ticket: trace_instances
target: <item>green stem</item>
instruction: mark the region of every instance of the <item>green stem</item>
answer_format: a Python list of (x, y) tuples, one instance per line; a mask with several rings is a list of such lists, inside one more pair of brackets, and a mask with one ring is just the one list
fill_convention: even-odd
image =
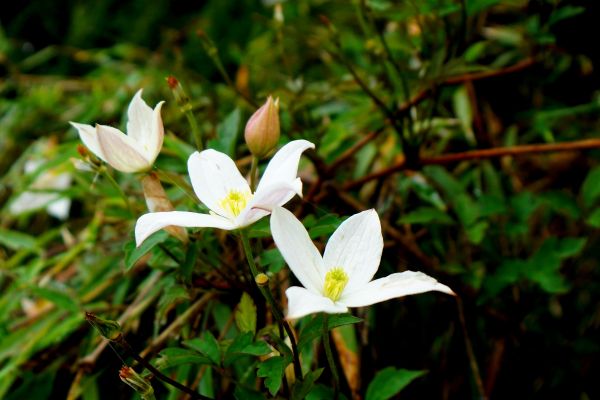
[[(294, 335), (287, 321), (284, 319), (283, 314), (277, 305), (268, 286), (257, 285), (261, 293), (269, 305), (274, 316), (277, 321), (279, 326), (283, 328), (289, 337), (292, 349), (294, 370), (296, 378), (301, 381), (303, 377), (297, 345)], [(246, 230), (240, 229), (240, 235), (246, 258), (251, 271), (252, 275), (256, 283), (256, 278), (259, 273), (254, 258)]]
[(258, 164), (259, 160), (256, 156), (252, 156), (252, 160), (250, 174), (250, 183), (251, 191), (254, 193), (256, 189), (257, 182)]
[(202, 134), (199, 128), (196, 120), (191, 110), (192, 109), (187, 109), (184, 113), (192, 131), (196, 144), (197, 149), (201, 152), (204, 148)]
[(323, 312), (323, 324), (322, 339), (325, 350), (326, 355), (328, 362), (334, 381), (334, 399), (337, 400), (339, 396), (339, 388), (340, 384), (339, 381), (339, 377), (336, 365), (332, 352), (330, 343), (328, 323), (328, 314)]
[(117, 190), (124, 201), (127, 209), (131, 215), (132, 216), (136, 215), (133, 211), (131, 204), (127, 196), (120, 186), (104, 167), (101, 167), (104, 175), (109, 181)]

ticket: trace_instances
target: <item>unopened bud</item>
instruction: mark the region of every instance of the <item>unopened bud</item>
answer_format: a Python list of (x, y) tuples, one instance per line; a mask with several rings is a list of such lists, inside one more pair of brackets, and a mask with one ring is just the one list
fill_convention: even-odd
[(86, 312), (85, 317), (88, 322), (98, 330), (103, 337), (111, 341), (115, 341), (121, 337), (122, 333), (121, 327), (118, 322), (110, 320), (103, 319), (98, 317), (92, 313)]
[(256, 275), (255, 280), (258, 286), (265, 286), (267, 285), (269, 281), (269, 277), (265, 274), (264, 273), (260, 273)]
[(81, 157), (86, 158), (88, 155), (88, 150), (82, 144), (78, 144), (77, 147), (77, 151)]
[(270, 95), (265, 104), (256, 111), (249, 120), (245, 129), (245, 140), (252, 154), (258, 158), (263, 158), (272, 150), (276, 147), (279, 140), (280, 133), (279, 110), (279, 99), (273, 100)]
[(154, 391), (150, 383), (144, 378), (137, 373), (131, 367), (127, 366), (123, 366), (119, 372), (119, 376), (121, 380), (135, 390), (143, 399), (147, 399), (154, 398)]

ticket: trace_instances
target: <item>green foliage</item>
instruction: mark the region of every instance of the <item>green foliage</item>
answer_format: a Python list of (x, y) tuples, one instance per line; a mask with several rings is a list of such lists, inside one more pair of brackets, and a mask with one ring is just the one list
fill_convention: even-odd
[[(321, 253), (334, 230), (351, 214), (374, 207), (381, 218), (385, 248), (377, 278), (408, 269), (419, 270), (450, 286), (464, 302), (464, 322), (457, 314), (454, 300), (438, 294), (415, 296), (330, 316), (328, 330), (343, 326), (352, 333), (352, 359), (338, 336), (334, 354), (344, 382), (340, 398), (388, 399), (401, 394), (402, 398), (507, 398), (517, 393), (526, 398), (594, 398), (598, 351), (600, 187), (600, 154), (593, 144), (598, 136), (598, 50), (595, 41), (598, 5), (571, 1), (426, 0), (422, 1), (211, 1), (187, 4), (170, 2), (76, 2), (33, 0), (4, 10), (0, 31), (0, 259), (0, 398), (66, 398), (73, 399), (132, 398), (136, 395), (118, 380), (118, 363), (132, 360), (119, 345), (108, 346), (83, 316), (86, 311), (116, 322), (133, 349), (170, 377), (211, 398), (253, 398), (332, 399), (332, 374), (326, 363), (321, 342), (323, 315), (313, 315), (289, 322), (297, 339), (305, 379), (292, 379), (292, 345), (250, 275), (236, 232), (188, 228), (188, 244), (161, 230), (136, 247), (132, 231), (137, 218), (148, 211), (138, 175), (121, 173), (95, 158), (78, 153), (79, 137), (68, 121), (108, 125), (126, 130), (128, 101), (140, 87), (151, 106), (163, 99), (164, 145), (153, 168), (175, 210), (208, 213), (195, 194), (187, 172), (187, 159), (197, 148), (194, 123), (205, 147), (228, 153), (247, 177), (251, 161), (242, 134), (247, 120), (268, 95), (280, 98), (281, 145), (293, 139), (309, 139), (316, 147), (303, 155), (299, 170), (304, 196), (286, 204), (301, 220)], [(248, 228), (259, 270), (266, 273), (276, 303), (285, 315), (285, 289), (298, 284), (272, 240), (267, 216)], [(172, 75), (182, 82), (190, 102), (177, 101), (164, 78)], [(157, 399), (175, 399), (182, 394), (168, 385), (157, 384)], [(57, 198), (69, 202), (66, 219), (50, 212)], [(66, 187), (45, 187), (48, 179), (66, 173), (70, 180)], [(588, 139), (586, 149), (563, 152), (562, 143)], [(519, 151), (499, 157), (488, 152), (513, 146)], [(526, 148), (553, 145), (551, 153)], [(13, 212), (20, 201), (26, 212)], [(488, 393), (479, 393), (478, 379)]]
[(379, 371), (368, 386), (365, 398), (367, 400), (387, 400), (398, 394), (403, 389), (414, 380), (424, 375), (427, 371), (412, 371), (404, 369), (397, 369), (393, 367), (388, 367)]

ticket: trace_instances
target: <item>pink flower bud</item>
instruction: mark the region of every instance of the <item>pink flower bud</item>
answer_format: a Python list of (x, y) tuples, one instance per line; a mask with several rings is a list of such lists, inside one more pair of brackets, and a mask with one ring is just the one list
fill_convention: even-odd
[(279, 99), (273, 100), (270, 95), (265, 104), (256, 111), (249, 120), (245, 129), (245, 140), (252, 154), (259, 158), (263, 158), (272, 150), (277, 146), (280, 134), (279, 109)]

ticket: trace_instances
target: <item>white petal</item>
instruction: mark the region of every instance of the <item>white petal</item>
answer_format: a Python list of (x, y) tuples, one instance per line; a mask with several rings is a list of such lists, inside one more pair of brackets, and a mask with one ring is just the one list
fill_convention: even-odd
[(142, 98), (142, 89), (140, 89), (134, 96), (129, 105), (128, 110), (127, 135), (140, 144), (148, 144), (152, 129), (153, 117), (153, 110), (145, 102)]
[(142, 154), (138, 149), (139, 145), (131, 138), (127, 136), (117, 129), (109, 126), (97, 125), (96, 130), (99, 143), (107, 162), (114, 168), (122, 172), (139, 172), (150, 168), (152, 165)]
[(275, 207), (272, 212), (270, 223), (272, 236), (280, 252), (294, 274), (301, 283), (305, 287), (312, 292), (320, 295), (324, 283), (325, 271), (322, 258), (319, 252), (311, 240), (306, 230), (300, 221), (289, 210), (279, 207)]
[(421, 272), (409, 271), (404, 272), (392, 274), (384, 278), (374, 280), (358, 290), (354, 292), (345, 291), (341, 298), (338, 302), (350, 307), (359, 307), (366, 306), (394, 298), (432, 291), (438, 291), (452, 295), (455, 294), (449, 287), (438, 282), (433, 278)]
[(269, 163), (258, 185), (257, 190), (258, 191), (264, 186), (268, 186), (281, 181), (293, 182), (297, 176), (298, 166), (301, 154), (306, 150), (310, 148), (315, 148), (314, 144), (305, 140), (295, 140), (282, 147), (273, 157)]
[(68, 217), (71, 201), (69, 198), (62, 198), (57, 200), (50, 203), (47, 207), (48, 214), (49, 214), (60, 220), (64, 220)]
[(163, 144), (164, 136), (164, 128), (162, 119), (161, 115), (161, 111), (164, 101), (160, 101), (156, 106), (153, 111), (152, 119), (151, 123), (152, 125), (149, 138), (148, 139), (148, 149), (149, 153), (147, 158), (153, 163), (160, 152)]
[(371, 209), (354, 215), (342, 223), (329, 239), (323, 257), (326, 268), (342, 267), (348, 275), (349, 279), (343, 293), (348, 293), (358, 289), (371, 280), (379, 267), (383, 246), (383, 240), (379, 218), (375, 210)]
[(214, 215), (189, 212), (173, 211), (169, 212), (148, 213), (141, 216), (137, 221), (135, 228), (136, 245), (140, 246), (143, 241), (152, 234), (165, 227), (171, 225), (185, 227), (207, 227), (218, 228), (228, 230), (236, 229), (232, 222), (224, 218)]
[(82, 141), (87, 148), (100, 159), (106, 162), (106, 158), (100, 146), (96, 132), (96, 128), (90, 125), (83, 124), (72, 122), (69, 123), (78, 130), (79, 135)]
[(219, 204), (228, 194), (231, 190), (235, 190), (245, 193), (249, 193), (250, 189), (247, 181), (243, 178), (232, 159), (226, 154), (210, 149), (200, 152), (196, 152), (191, 155), (188, 161), (188, 169), (193, 188), (200, 201), (213, 211), (221, 215), (226, 216), (227, 214)]
[(25, 191), (18, 196), (11, 202), (8, 210), (10, 214), (15, 216), (41, 208), (47, 206), (51, 202), (57, 200), (59, 196), (57, 193), (45, 193), (41, 192)]
[(286, 318), (291, 319), (296, 319), (313, 313), (324, 312), (332, 314), (335, 313), (343, 313), (348, 311), (348, 307), (334, 302), (330, 299), (321, 295), (312, 293), (305, 288), (297, 287), (291, 287), (286, 290), (286, 294), (288, 299), (288, 312)]
[(260, 191), (257, 191), (247, 206), (237, 218), (239, 226), (247, 226), (257, 221), (263, 217), (269, 214), (273, 207), (281, 206), (288, 202), (294, 195), (299, 194), (301, 197), (302, 185), (302, 181), (298, 178), (292, 182), (281, 182), (268, 186), (263, 186)]

